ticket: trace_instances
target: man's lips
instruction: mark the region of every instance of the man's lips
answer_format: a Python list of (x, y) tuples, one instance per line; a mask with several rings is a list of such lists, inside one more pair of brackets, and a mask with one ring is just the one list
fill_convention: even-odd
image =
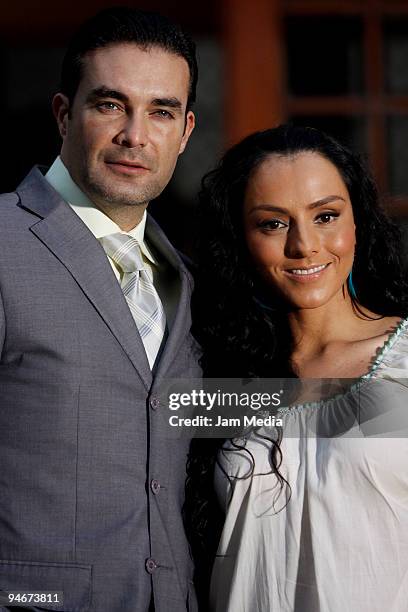
[(135, 174), (146, 172), (150, 170), (144, 163), (136, 161), (120, 160), (109, 160), (104, 162), (113, 169), (117, 171), (125, 173)]

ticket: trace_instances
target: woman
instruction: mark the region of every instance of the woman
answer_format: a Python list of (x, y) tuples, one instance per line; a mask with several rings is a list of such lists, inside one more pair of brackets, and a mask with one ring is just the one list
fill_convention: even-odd
[(405, 611), (408, 606), (408, 443), (405, 437), (408, 390), (404, 380), (408, 367), (408, 292), (400, 257), (399, 234), (379, 205), (375, 184), (357, 157), (329, 137), (313, 129), (285, 126), (252, 135), (228, 151), (219, 165), (204, 181), (200, 279), (195, 299), (198, 334), (204, 350), (203, 364), (207, 376), (294, 377), (301, 379), (353, 379), (336, 395), (323, 391), (322, 400), (301, 391), (297, 401), (280, 409), (284, 427), (278, 432), (261, 428), (238, 440), (226, 441), (216, 457), (207, 443), (196, 443), (201, 449), (190, 462), (189, 496), (196, 504), (190, 529), (206, 538), (204, 510), (212, 515), (211, 501), (203, 501), (215, 468), (216, 493), (226, 515), (213, 571), (210, 607), (218, 612), (343, 612)]

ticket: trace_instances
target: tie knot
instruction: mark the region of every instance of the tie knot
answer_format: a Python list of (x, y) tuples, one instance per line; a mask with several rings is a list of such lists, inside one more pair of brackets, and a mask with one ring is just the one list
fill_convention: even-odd
[(142, 257), (140, 246), (136, 239), (126, 234), (117, 233), (100, 238), (100, 242), (106, 253), (123, 271), (128, 273), (137, 271), (145, 268)]

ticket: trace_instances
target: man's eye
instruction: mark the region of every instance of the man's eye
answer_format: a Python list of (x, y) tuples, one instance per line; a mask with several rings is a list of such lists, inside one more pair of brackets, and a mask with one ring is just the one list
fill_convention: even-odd
[(339, 217), (339, 213), (321, 213), (316, 219), (317, 223), (328, 224), (332, 222), (337, 218)]
[(120, 110), (118, 105), (116, 103), (107, 101), (105, 102), (101, 102), (97, 104), (97, 108), (102, 111), (113, 111)]
[(166, 119), (172, 119), (173, 117), (173, 116), (169, 111), (161, 109), (155, 110), (153, 114), (159, 117)]

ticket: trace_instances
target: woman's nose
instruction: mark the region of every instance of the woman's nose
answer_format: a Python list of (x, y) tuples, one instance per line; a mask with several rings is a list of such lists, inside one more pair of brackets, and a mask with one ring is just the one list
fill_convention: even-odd
[(313, 253), (317, 253), (320, 249), (320, 239), (318, 231), (313, 227), (308, 227), (304, 225), (296, 224), (289, 228), (285, 248), (285, 256), (292, 258), (309, 258)]

